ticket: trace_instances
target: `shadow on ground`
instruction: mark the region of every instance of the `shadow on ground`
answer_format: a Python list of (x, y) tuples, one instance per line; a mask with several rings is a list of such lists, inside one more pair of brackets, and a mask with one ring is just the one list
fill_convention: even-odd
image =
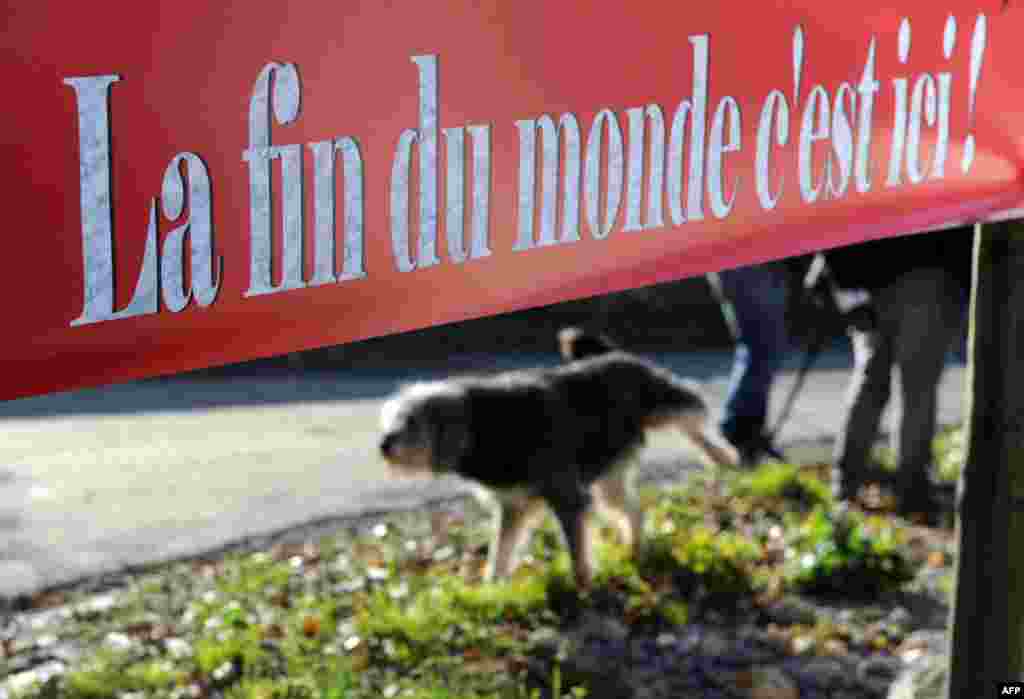
[[(331, 401), (376, 400), (387, 396), (402, 384), (415, 381), (441, 379), (455, 375), (553, 366), (559, 361), (555, 353), (479, 354), (467, 353), (429, 362), (406, 360), (364, 358), (327, 367), (296, 369), (283, 366), (245, 366), (167, 377), (162, 377), (103, 387), (22, 399), (0, 403), (0, 420), (24, 418), (50, 418), (63, 415), (109, 415), (200, 410), (226, 407)], [(728, 376), (731, 359), (730, 351), (714, 352), (643, 352), (645, 356), (664, 364), (680, 374), (703, 381), (723, 380)], [(844, 369), (850, 366), (849, 350), (841, 343), (835, 343), (815, 363), (815, 369)], [(795, 352), (786, 364), (788, 369), (798, 369), (804, 357)]]

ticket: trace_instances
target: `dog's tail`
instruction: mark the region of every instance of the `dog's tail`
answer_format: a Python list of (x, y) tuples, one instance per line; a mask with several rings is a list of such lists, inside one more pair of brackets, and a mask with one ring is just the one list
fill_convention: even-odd
[(558, 332), (558, 342), (561, 355), (565, 361), (575, 361), (612, 352), (618, 349), (617, 345), (608, 338), (601, 334), (589, 333), (578, 327), (566, 327)]

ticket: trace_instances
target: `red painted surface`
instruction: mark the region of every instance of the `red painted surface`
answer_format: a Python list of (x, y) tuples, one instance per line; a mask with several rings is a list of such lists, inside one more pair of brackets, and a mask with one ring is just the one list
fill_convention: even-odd
[[(1020, 168), (1024, 135), (1023, 10), (998, 2), (869, 2), (845, 5), (797, 0), (788, 3), (604, 4), (526, 0), (499, 3), (421, 2), (250, 3), (177, 1), (140, 3), (8, 3), (0, 29), (0, 73), (6, 96), (0, 114), (0, 175), (5, 213), (0, 297), (5, 301), (0, 398), (11, 398), (173, 372), (350, 341), (668, 280), (806, 251), (989, 216), (1021, 206)], [(740, 178), (735, 207), (727, 217), (637, 232), (622, 232), (625, 199), (607, 239), (593, 239), (581, 204), (580, 242), (516, 252), (519, 135), (514, 121), (570, 111), (579, 119), (583, 141), (598, 110), (613, 110), (628, 144), (625, 110), (656, 102), (670, 122), (677, 103), (693, 93), (689, 35), (710, 35), (709, 119), (722, 96), (734, 96), (742, 113), (742, 149), (725, 160), (726, 182)], [(248, 105), (258, 72), (270, 61), (295, 63), (302, 78), (302, 108), (296, 123), (272, 128), (275, 144), (304, 143), (345, 136), (359, 141), (364, 165), (366, 279), (248, 298), (250, 239), (248, 172), (241, 153), (248, 147)], [(83, 307), (83, 259), (75, 92), (62, 81), (68, 77), (119, 74), (111, 90), (112, 171), (117, 309), (127, 304), (140, 269), (150, 199), (159, 196), (164, 169), (176, 154), (189, 150), (203, 157), (212, 180), (216, 254), (225, 260), (222, 287), (213, 304), (72, 328)], [(412, 55), (438, 55), (441, 127), (491, 125), (490, 257), (456, 264), (447, 260), (444, 233), (444, 137), (439, 137), (439, 266), (399, 273), (392, 254), (388, 200), (392, 163), (400, 131), (418, 126), (418, 82)], [(797, 186), (797, 144), (805, 96), (819, 82), (831, 95), (842, 81), (859, 81), (873, 36), (877, 42), (871, 190), (805, 204)], [(893, 117), (893, 77), (951, 72), (949, 149), (944, 178), (886, 187)], [(767, 93), (778, 88), (793, 102), (793, 31), (799, 24), (806, 38), (800, 97), (791, 114), (789, 144), (772, 152), (773, 173), (786, 179), (777, 209), (763, 210), (755, 194), (753, 169), (759, 115)], [(969, 108), (969, 46), (978, 13), (987, 17), (988, 34), (973, 110)], [(306, 241), (313, 235), (312, 153), (305, 147)], [(897, 59), (897, 29), (905, 16), (912, 22), (912, 49), (905, 65)], [(951, 60), (943, 58), (943, 26), (952, 13), (959, 29)], [(959, 167), (966, 135), (977, 141), (977, 155), (967, 175)], [(934, 128), (921, 132), (925, 160), (934, 141)], [(814, 147), (817, 176), (829, 141)], [(160, 218), (160, 240), (174, 225)], [(275, 198), (280, 199), (280, 170), (275, 166)], [(306, 246), (307, 278), (313, 251)]]

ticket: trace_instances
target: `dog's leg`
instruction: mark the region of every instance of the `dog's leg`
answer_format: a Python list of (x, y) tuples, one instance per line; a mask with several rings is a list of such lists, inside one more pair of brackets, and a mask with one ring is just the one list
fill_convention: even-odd
[(634, 470), (631, 465), (618, 468), (607, 477), (596, 484), (597, 491), (602, 505), (610, 511), (626, 547), (632, 552), (637, 551), (642, 544), (644, 513), (637, 497), (633, 483)]
[(531, 524), (535, 523), (542, 501), (521, 499), (511, 499), (494, 505), (494, 515), (495, 531), (489, 550), (488, 563), (485, 572), (485, 581), (508, 576), (517, 565), (516, 554), (531, 532)]
[(571, 489), (551, 489), (545, 496), (559, 523), (564, 534), (573, 564), (575, 578), (578, 586), (589, 587), (593, 579), (591, 560), (591, 545), (587, 520), (591, 502), (590, 495), (575, 483)]
[(543, 518), (546, 513), (545, 502), (539, 498), (533, 498), (518, 506), (515, 521), (509, 523), (508, 537), (510, 550), (507, 566), (507, 574), (511, 574), (518, 568), (523, 548), (528, 542), (533, 531)]
[(718, 466), (735, 466), (739, 464), (739, 455), (735, 448), (709, 426), (703, 414), (688, 414), (679, 418), (676, 425), (684, 434), (702, 453), (710, 462)]

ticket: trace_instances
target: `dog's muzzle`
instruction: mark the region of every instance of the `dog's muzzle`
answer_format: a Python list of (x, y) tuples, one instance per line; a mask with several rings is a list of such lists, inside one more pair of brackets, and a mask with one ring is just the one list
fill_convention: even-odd
[(382, 438), (379, 446), (382, 457), (386, 460), (390, 461), (395, 458), (394, 449), (397, 439), (396, 435), (392, 433), (386, 435)]

